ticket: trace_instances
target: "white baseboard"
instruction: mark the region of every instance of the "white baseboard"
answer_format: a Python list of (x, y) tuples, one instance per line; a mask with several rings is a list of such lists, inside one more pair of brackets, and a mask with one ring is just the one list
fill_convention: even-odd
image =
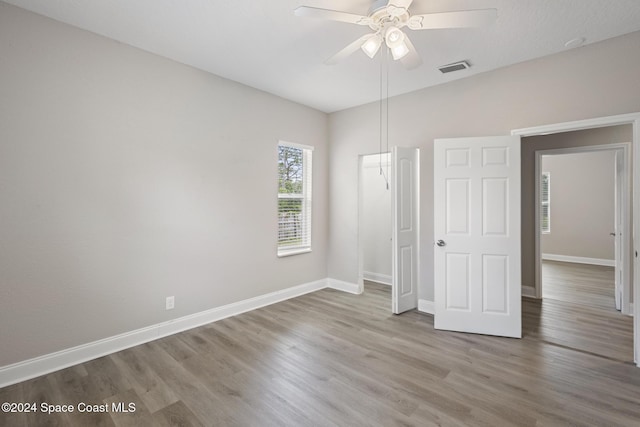
[(522, 286), (521, 290), (521, 294), (523, 297), (536, 298), (537, 298), (536, 291), (535, 287), (529, 286)]
[(338, 290), (354, 294), (361, 294), (364, 290), (357, 284), (352, 283), (330, 278), (327, 278), (327, 287), (329, 288)]
[(542, 253), (542, 259), (545, 260), (556, 261), (573, 263), (586, 264), (605, 266), (615, 267), (615, 260), (603, 259), (592, 258), (572, 256), (552, 254), (548, 254)]
[(435, 314), (435, 303), (432, 301), (422, 299), (418, 299), (418, 311), (430, 314)]
[[(193, 328), (272, 304), (322, 289), (327, 287), (330, 279), (324, 279), (300, 285), (208, 310), (168, 321), (60, 351), (13, 364), (0, 367), (0, 388), (62, 369), (138, 345)], [(332, 285), (333, 289), (340, 289)]]
[(378, 273), (364, 271), (363, 274), (363, 279), (391, 286), (392, 282), (392, 276)]

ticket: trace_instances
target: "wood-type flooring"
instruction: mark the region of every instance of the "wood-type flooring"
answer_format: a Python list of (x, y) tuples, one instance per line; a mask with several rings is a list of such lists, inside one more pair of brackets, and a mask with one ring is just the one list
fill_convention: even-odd
[[(433, 316), (414, 311), (395, 316), (390, 313), (390, 287), (367, 282), (363, 296), (325, 289), (119, 352), (57, 372), (0, 389), (0, 402), (67, 404), (77, 409), (72, 413), (0, 413), (0, 426), (451, 426), (640, 426), (640, 369), (632, 365), (632, 320), (614, 311), (552, 299), (523, 301), (523, 339), (513, 339), (440, 331), (433, 329)], [(77, 412), (80, 404), (107, 405), (109, 412)], [(135, 404), (135, 412), (115, 412), (111, 404), (131, 404)]]
[[(614, 267), (548, 261), (543, 261), (542, 268), (543, 301), (539, 306), (540, 313), (523, 310), (533, 315), (529, 322), (525, 321), (523, 325), (534, 325), (538, 322), (538, 339), (579, 350), (596, 354), (616, 360), (629, 361), (633, 360), (633, 322), (631, 317), (622, 314), (615, 309), (614, 288)], [(537, 305), (530, 305), (534, 309), (538, 309)]]

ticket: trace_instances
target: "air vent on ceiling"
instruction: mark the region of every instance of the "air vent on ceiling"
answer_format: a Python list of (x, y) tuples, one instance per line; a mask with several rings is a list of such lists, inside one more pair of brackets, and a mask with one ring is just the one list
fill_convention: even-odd
[(460, 61), (458, 62), (442, 66), (438, 68), (443, 74), (449, 73), (470, 68), (470, 64), (466, 61)]

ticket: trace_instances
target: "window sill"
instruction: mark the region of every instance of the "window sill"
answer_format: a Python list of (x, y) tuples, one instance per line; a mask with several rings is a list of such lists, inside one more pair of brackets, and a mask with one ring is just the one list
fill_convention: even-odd
[(277, 254), (279, 258), (306, 253), (310, 253), (312, 251), (311, 248), (301, 248), (299, 249), (293, 249), (279, 250)]

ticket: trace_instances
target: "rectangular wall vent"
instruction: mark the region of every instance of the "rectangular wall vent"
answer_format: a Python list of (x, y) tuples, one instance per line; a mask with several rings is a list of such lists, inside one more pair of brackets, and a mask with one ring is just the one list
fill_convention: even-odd
[(466, 61), (460, 61), (458, 62), (442, 66), (438, 68), (443, 74), (466, 69), (470, 68), (470, 64)]

